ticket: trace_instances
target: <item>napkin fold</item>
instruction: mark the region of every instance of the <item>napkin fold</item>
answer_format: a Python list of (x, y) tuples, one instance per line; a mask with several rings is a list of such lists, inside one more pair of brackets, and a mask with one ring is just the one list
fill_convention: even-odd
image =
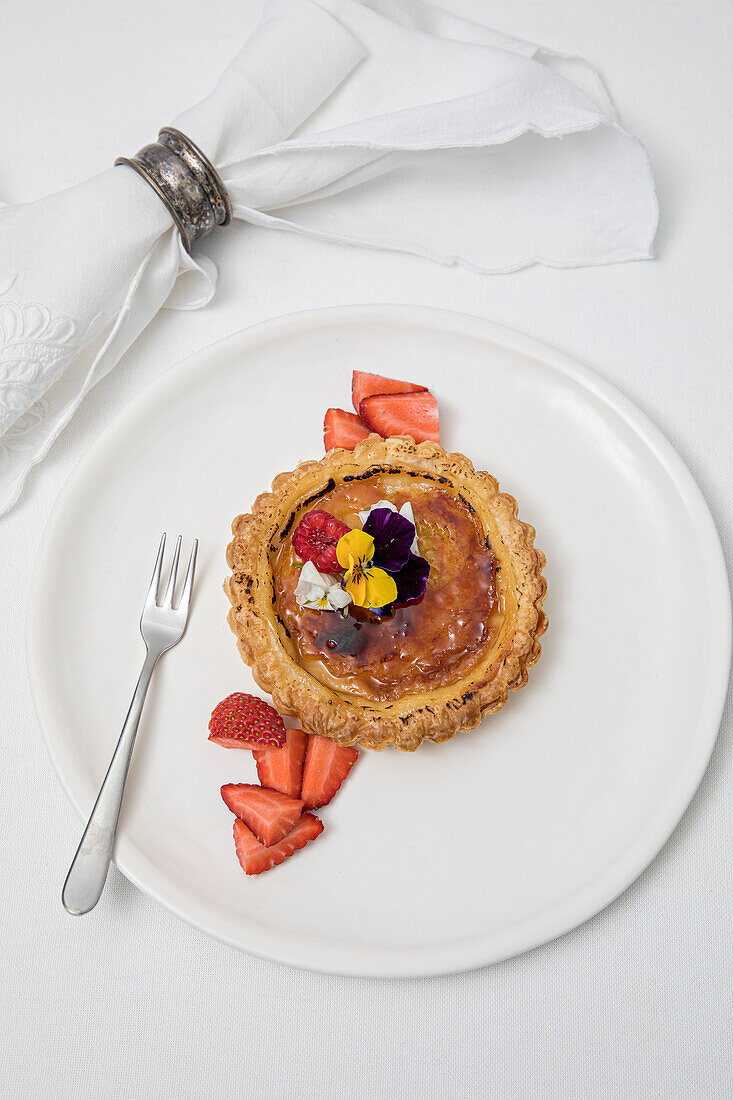
[[(169, 122), (186, 134), (212, 159), (229, 193), (234, 215), (252, 224), (336, 242), (413, 253), (443, 264), (459, 263), (481, 273), (509, 272), (536, 262), (557, 266), (599, 264), (651, 257), (658, 211), (646, 150), (623, 127), (597, 73), (582, 60), (545, 51), (413, 0), (268, 0), (259, 26), (206, 99)], [(29, 468), (42, 457), (90, 387), (108, 372), (162, 306), (191, 309), (205, 305), (215, 292), (216, 270), (200, 245), (195, 258), (186, 253), (164, 205), (141, 177), (122, 165), (44, 200), (0, 209), (0, 513), (14, 503)]]

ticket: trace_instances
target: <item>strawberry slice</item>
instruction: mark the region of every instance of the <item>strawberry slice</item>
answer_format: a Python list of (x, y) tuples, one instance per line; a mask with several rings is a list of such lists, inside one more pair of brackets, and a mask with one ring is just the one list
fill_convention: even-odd
[(355, 748), (339, 745), (327, 738), (311, 734), (309, 737), (303, 773), (301, 797), (306, 809), (314, 809), (328, 804), (337, 792), (358, 757), (358, 752)]
[(326, 412), (324, 419), (324, 445), (326, 452), (335, 447), (347, 449), (352, 449), (360, 442), (368, 437), (370, 430), (364, 423), (359, 416), (341, 409), (329, 408)]
[(282, 748), (262, 749), (255, 750), (253, 754), (256, 763), (258, 778), (263, 787), (280, 792), (293, 798), (299, 798), (301, 790), (303, 769), (308, 735), (300, 729), (286, 729), (286, 743)]
[(274, 845), (281, 841), (293, 828), (301, 816), (303, 808), (303, 802), (282, 793), (251, 784), (227, 784), (221, 787), (222, 798), (229, 809), (249, 827), (263, 845)]
[(385, 438), (393, 436), (411, 436), (416, 443), (428, 440), (439, 442), (439, 417), (437, 401), (433, 395), (426, 392), (370, 396), (362, 400), (360, 407), (361, 415), (368, 426)]
[(426, 387), (416, 384), (382, 376), (366, 372), (362, 372), (354, 370), (352, 376), (352, 399), (355, 411), (359, 412), (361, 401), (372, 395), (412, 392), (426, 392)]
[(319, 819), (310, 813), (305, 813), (287, 836), (276, 844), (271, 846), (266, 846), (260, 843), (255, 835), (241, 819), (237, 818), (234, 823), (234, 836), (236, 851), (239, 861), (246, 874), (251, 875), (259, 874), (282, 862), (317, 836), (323, 831), (323, 825)]
[(212, 713), (209, 725), (209, 740), (225, 748), (254, 749), (282, 746), (285, 742), (285, 728), (283, 720), (276, 710), (264, 700), (250, 694), (237, 692), (232, 694), (218, 704)]

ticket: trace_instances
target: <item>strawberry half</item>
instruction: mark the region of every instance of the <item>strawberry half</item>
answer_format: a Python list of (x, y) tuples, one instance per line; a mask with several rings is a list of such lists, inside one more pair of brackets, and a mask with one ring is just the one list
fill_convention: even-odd
[(370, 430), (359, 416), (341, 409), (329, 408), (326, 412), (324, 419), (324, 445), (326, 452), (336, 447), (347, 449), (352, 449), (360, 442), (369, 436)]
[(209, 740), (226, 748), (250, 749), (282, 746), (285, 742), (285, 728), (283, 720), (276, 710), (263, 699), (244, 693), (233, 693), (218, 704), (212, 713), (209, 725)]
[(339, 745), (327, 738), (311, 734), (309, 737), (303, 773), (301, 796), (304, 805), (308, 810), (323, 806), (329, 803), (345, 780), (358, 757), (358, 752), (355, 748)]
[(419, 385), (370, 373), (354, 370), (352, 376), (352, 400), (355, 411), (360, 412), (361, 401), (368, 397), (373, 395), (412, 392), (426, 392), (426, 387)]
[(263, 845), (274, 845), (283, 839), (293, 828), (301, 816), (303, 808), (302, 801), (276, 791), (270, 790), (254, 784), (227, 784), (221, 787), (221, 795), (227, 807), (250, 828)]
[(365, 398), (360, 405), (361, 416), (370, 428), (385, 438), (393, 436), (411, 436), (416, 443), (428, 440), (439, 442), (439, 417), (437, 401), (433, 395), (426, 391), (417, 393), (405, 393), (386, 395), (376, 395)]
[(260, 843), (255, 835), (241, 819), (237, 818), (234, 823), (234, 836), (236, 852), (240, 863), (246, 874), (251, 875), (259, 874), (282, 862), (288, 857), (314, 839), (323, 831), (323, 825), (317, 817), (306, 812), (287, 836), (275, 845), (267, 846)]
[(299, 729), (286, 729), (286, 744), (282, 748), (256, 749), (253, 754), (256, 764), (258, 777), (262, 786), (296, 798), (300, 796), (302, 781), (302, 776), (307, 744), (307, 734)]

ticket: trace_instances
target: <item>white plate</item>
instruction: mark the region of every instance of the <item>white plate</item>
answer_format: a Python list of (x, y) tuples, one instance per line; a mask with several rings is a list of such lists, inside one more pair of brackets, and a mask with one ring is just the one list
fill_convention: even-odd
[[(34, 699), (54, 765), (76, 808), (87, 815), (106, 768), (143, 656), (136, 626), (160, 532), (201, 538), (197, 591), (188, 633), (157, 669), (133, 760), (114, 858), (125, 876), (189, 922), (234, 945), (293, 965), (346, 974), (401, 976), (445, 973), (497, 961), (560, 935), (594, 914), (625, 889), (657, 853), (682, 815), (704, 772), (719, 726), (730, 661), (730, 597), (719, 540), (704, 499), (672, 447), (633, 405), (581, 365), (525, 336), (470, 317), (415, 308), (356, 307), (298, 314), (251, 328), (194, 356), (156, 381), (106, 431), (70, 478), (52, 514), (37, 563), (28, 624), (28, 660)], [(444, 443), (493, 473), (517, 499), (547, 557), (549, 631), (529, 685), (476, 731), (414, 753), (366, 753), (324, 816), (325, 834), (285, 864), (260, 878), (245, 878), (234, 855), (230, 815), (219, 798), (219, 784), (255, 778), (251, 755), (218, 749), (207, 742), (207, 720), (214, 703), (233, 690), (256, 690), (225, 622), (228, 605), (221, 589), (231, 520), (281, 471), (322, 450), (321, 421), (327, 405), (348, 407), (352, 367), (425, 382), (439, 397)]]

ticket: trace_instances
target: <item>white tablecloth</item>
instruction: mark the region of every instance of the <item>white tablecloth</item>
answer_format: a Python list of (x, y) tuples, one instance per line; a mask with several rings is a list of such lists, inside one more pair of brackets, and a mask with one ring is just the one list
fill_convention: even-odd
[[(589, 58), (607, 78), (624, 120), (650, 151), (662, 206), (657, 261), (581, 270), (534, 269), (486, 278), (412, 258), (337, 247), (237, 225), (206, 245), (222, 271), (216, 300), (205, 312), (161, 314), (111, 376), (102, 382), (29, 481), (21, 501), (0, 524), (0, 725), (4, 745), (0, 759), (0, 1096), (11, 1098), (337, 1098), (619, 1098), (725, 1097), (733, 1090), (728, 1052), (730, 952), (731, 722), (729, 713), (708, 772), (684, 820), (652, 867), (609, 909), (561, 940), (493, 968), (442, 979), (403, 982), (338, 979), (292, 970), (235, 952), (188, 928), (113, 872), (99, 908), (86, 919), (70, 919), (61, 909), (58, 891), (81, 828), (49, 765), (29, 699), (23, 656), (24, 611), (33, 560), (50, 508), (69, 472), (100, 432), (148, 380), (194, 350), (247, 325), (290, 311), (353, 302), (410, 302), (471, 312), (528, 332), (572, 354), (617, 385), (656, 421), (688, 462), (709, 502), (730, 556), (733, 503), (730, 273), (733, 262), (729, 185), (733, 166), (729, 97), (732, 9), (723, 0), (683, 3), (493, 0), (490, 21), (497, 29)], [(183, 107), (205, 94), (256, 18), (258, 1), (222, 0), (207, 7), (198, 0), (133, 0), (110, 6), (83, 0), (4, 5), (0, 38), (0, 199), (18, 202), (72, 184), (138, 148)], [(488, 17), (483, 0), (442, 0), (464, 15)]]

